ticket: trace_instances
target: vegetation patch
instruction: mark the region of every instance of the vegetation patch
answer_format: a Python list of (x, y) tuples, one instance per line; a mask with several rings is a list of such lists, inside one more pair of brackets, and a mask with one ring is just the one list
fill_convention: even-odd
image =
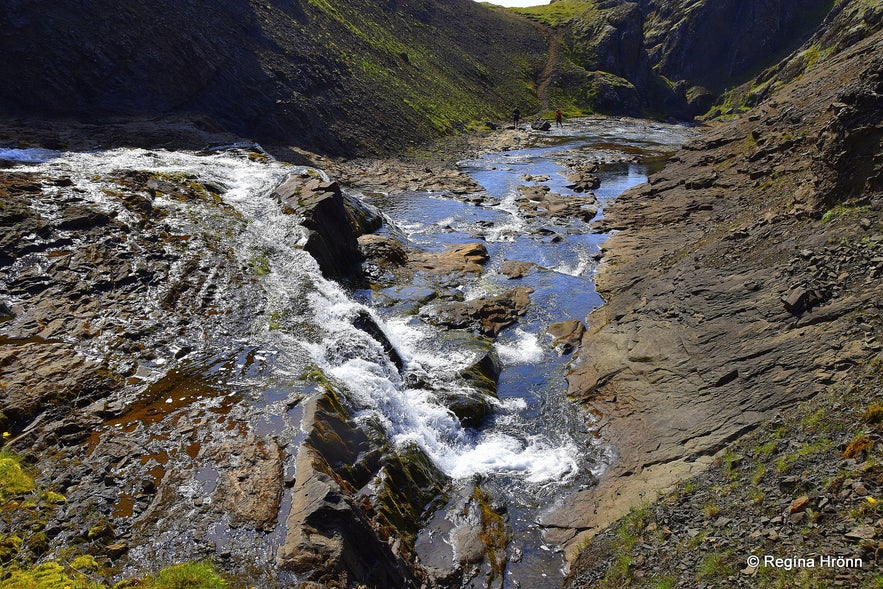
[(162, 570), (157, 575), (149, 577), (140, 583), (132, 586), (147, 589), (225, 589), (229, 586), (226, 580), (219, 575), (211, 564), (204, 562), (196, 562), (194, 563), (184, 563), (172, 566)]
[(867, 206), (862, 206), (846, 203), (841, 203), (827, 210), (823, 215), (821, 221), (824, 223), (829, 223), (835, 220), (843, 218), (855, 218), (866, 213), (871, 209)]
[(485, 553), (492, 572), (488, 581), (488, 587), (496, 579), (503, 579), (507, 559), (506, 550), (510, 537), (506, 530), (506, 525), (502, 516), (494, 510), (491, 503), (492, 499), (488, 493), (476, 486), (473, 491), (472, 498), (478, 505), (481, 516), (481, 529), (478, 535), (485, 547)]
[(20, 458), (4, 450), (0, 450), (0, 502), (5, 503), (11, 498), (29, 493), (35, 489), (35, 483), (33, 478), (22, 469), (20, 462)]
[[(871, 360), (828, 390), (789, 409), (786, 414), (753, 431), (720, 454), (714, 466), (655, 503), (638, 509), (588, 542), (574, 564), (575, 575), (565, 587), (692, 587), (697, 586), (770, 588), (883, 587), (883, 576), (879, 572), (879, 523), (883, 502), (883, 452), (868, 424), (880, 418), (879, 392), (883, 384), (879, 360)], [(757, 567), (745, 567), (747, 555), (805, 555), (809, 557), (828, 554), (853, 555), (862, 559), (863, 567), (843, 568)]]
[(598, 13), (598, 9), (593, 1), (579, 0), (558, 0), (549, 4), (522, 8), (512, 9), (517, 13), (536, 21), (554, 27), (558, 27), (579, 19), (587, 19), (595, 17)]

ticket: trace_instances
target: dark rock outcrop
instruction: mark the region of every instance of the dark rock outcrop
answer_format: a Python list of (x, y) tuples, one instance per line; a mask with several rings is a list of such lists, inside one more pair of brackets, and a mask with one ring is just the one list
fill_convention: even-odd
[(655, 70), (672, 80), (684, 80), (689, 87), (703, 87), (715, 95), (743, 81), (800, 46), (817, 28), (831, 7), (829, 0), (764, 0), (749, 2), (734, 0), (709, 0), (687, 3), (664, 0), (639, 0), (638, 4), (644, 16), (644, 43), (649, 60)]
[(350, 279), (359, 277), (361, 269), (361, 256), (357, 240), (356, 225), (345, 207), (345, 202), (339, 185), (335, 182), (327, 182), (309, 175), (291, 175), (274, 190), (274, 198), (279, 201), (283, 212), (302, 216), (301, 224), (308, 230), (308, 237), (304, 247), (316, 260), (325, 277), (340, 279)]
[[(422, 572), (413, 559), (413, 543), (417, 527), (429, 506), (441, 497), (445, 483), (444, 477), (417, 447), (413, 447), (406, 453), (383, 457), (377, 444), (384, 437), (378, 430), (368, 434), (353, 423), (336, 393), (329, 389), (307, 401), (305, 420), (312, 425), (312, 431), (298, 452), (291, 510), (287, 522), (287, 534), (278, 551), (278, 566), (308, 576), (310, 580), (335, 586), (349, 578), (381, 586), (405, 587), (416, 583)], [(364, 500), (359, 497), (358, 492), (373, 480), (374, 492)]]

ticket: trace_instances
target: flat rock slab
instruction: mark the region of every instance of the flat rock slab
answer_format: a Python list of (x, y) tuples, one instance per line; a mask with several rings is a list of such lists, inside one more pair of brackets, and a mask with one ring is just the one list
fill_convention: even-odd
[(457, 329), (466, 329), (478, 332), (488, 336), (494, 337), (504, 328), (515, 323), (519, 317), (525, 314), (530, 303), (530, 295), (534, 290), (526, 287), (521, 287), (504, 292), (498, 296), (480, 298), (462, 302), (455, 302), (430, 306), (421, 311), (422, 315), (435, 324)]

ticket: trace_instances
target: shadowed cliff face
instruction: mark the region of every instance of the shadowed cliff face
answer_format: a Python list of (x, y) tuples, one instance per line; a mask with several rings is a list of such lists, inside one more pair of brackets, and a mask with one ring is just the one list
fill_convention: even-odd
[(223, 129), (268, 142), (285, 142), (334, 154), (395, 148), (455, 129), (469, 120), (502, 116), (516, 104), (526, 109), (536, 105), (529, 86), (546, 45), (534, 27), (502, 10), (492, 10), (469, 0), (374, 2), (355, 0), (346, 3), (300, 0), (205, 2), (112, 3), (105, 0), (60, 2), (50, 13), (36, 0), (13, 0), (1, 15), (4, 80), (16, 80), (0, 89), (0, 112), (16, 116), (70, 117), (91, 121), (117, 116), (208, 115)]
[(703, 114), (722, 91), (745, 81), (798, 47), (815, 31), (833, 5), (832, 0), (742, 0), (558, 0), (549, 5), (519, 10), (523, 14), (557, 28), (567, 49), (566, 58), (559, 66), (555, 82), (569, 100), (580, 106), (620, 114), (646, 114), (688, 117)]
[(797, 47), (813, 32), (834, 4), (831, 0), (758, 0), (751, 2), (735, 0), (640, 0), (641, 9), (645, 14), (645, 46), (656, 71), (673, 80), (686, 80), (690, 86), (701, 86), (718, 93), (756, 73), (759, 68), (766, 67)]

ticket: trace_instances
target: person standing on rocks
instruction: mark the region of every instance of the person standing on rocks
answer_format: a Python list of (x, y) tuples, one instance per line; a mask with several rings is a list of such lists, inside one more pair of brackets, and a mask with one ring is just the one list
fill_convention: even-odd
[(516, 107), (513, 112), (513, 122), (516, 129), (519, 127), (520, 115), (520, 110)]
[(556, 127), (561, 127), (563, 126), (562, 121), (563, 115), (559, 108), (555, 113), (555, 119)]

